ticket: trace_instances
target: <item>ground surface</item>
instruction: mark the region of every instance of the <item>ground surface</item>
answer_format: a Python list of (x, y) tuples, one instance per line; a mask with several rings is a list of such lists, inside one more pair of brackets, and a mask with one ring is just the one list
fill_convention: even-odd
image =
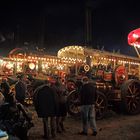
[[(68, 117), (65, 122), (65, 124), (66, 132), (61, 134), (57, 134), (56, 138), (53, 139), (56, 140), (140, 140), (140, 113), (139, 115), (131, 116), (120, 114), (118, 114), (112, 111), (108, 111), (106, 118), (103, 119), (98, 121), (97, 122), (98, 129), (100, 130), (97, 135), (96, 137), (90, 135), (90, 129), (89, 131), (89, 135), (87, 136), (81, 136), (77, 134), (81, 129), (81, 124), (80, 119), (74, 119), (69, 116)], [(42, 119), (38, 119), (36, 113), (34, 113), (34, 122), (35, 126), (29, 130), (29, 140), (43, 140), (42, 135), (43, 137), (43, 126), (41, 120)]]

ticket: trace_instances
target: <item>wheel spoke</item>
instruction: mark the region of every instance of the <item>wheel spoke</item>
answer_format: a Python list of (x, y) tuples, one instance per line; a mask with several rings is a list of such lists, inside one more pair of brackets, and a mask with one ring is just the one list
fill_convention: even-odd
[(129, 86), (129, 90), (132, 94), (136, 94), (140, 93), (140, 90), (138, 85), (134, 84), (133, 85), (132, 84), (130, 88)]
[(135, 103), (134, 104), (133, 102), (132, 107), (134, 107), (135, 110), (137, 107)]
[(132, 98), (132, 96), (128, 95), (127, 94), (126, 98)]
[(128, 106), (128, 110), (131, 111), (135, 111), (136, 110), (138, 105), (139, 105), (139, 103), (135, 101), (136, 102), (129, 101)]
[(136, 104), (134, 105), (139, 105), (140, 104), (136, 99), (134, 103)]
[(104, 100), (102, 98), (101, 101), (97, 104), (101, 105), (102, 104)]
[(133, 93), (137, 93), (135, 92), (139, 89), (135, 87)]
[(131, 109), (131, 101), (130, 100), (128, 104), (127, 104), (129, 112)]
[(134, 99), (139, 100), (140, 100), (140, 96), (139, 98), (138, 96)]
[(97, 96), (96, 103), (97, 105), (98, 103), (97, 104), (99, 97), (99, 96)]
[(137, 107), (135, 103), (132, 103), (131, 109), (132, 108), (131, 110), (134, 111), (138, 108)]
[(128, 89), (129, 93), (133, 94), (132, 90), (130, 86), (128, 86)]
[(134, 94), (136, 90), (135, 83), (132, 87), (132, 90), (133, 94)]
[(138, 90), (139, 91), (135, 93), (136, 97), (138, 95), (140, 95), (140, 91)]

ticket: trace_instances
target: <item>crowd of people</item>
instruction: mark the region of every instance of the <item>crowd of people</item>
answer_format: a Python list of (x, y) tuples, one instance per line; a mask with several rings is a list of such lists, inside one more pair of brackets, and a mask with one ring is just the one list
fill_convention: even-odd
[(24, 77), (25, 76), (21, 75), (17, 77), (18, 79), (18, 80), (15, 85), (14, 90), (10, 86), (6, 78), (2, 79), (2, 81), (0, 85), (0, 130), (4, 130), (3, 131), (8, 133), (9, 137), (9, 140), (11, 137), (15, 137), (13, 139), (27, 140), (28, 138), (27, 134), (29, 129), (34, 126), (33, 125), (32, 118), (30, 113), (26, 107), (25, 106), (24, 102), (26, 94), (26, 84), (24, 81)]
[[(55, 79), (57, 80), (51, 82), (47, 80), (41, 85), (34, 90), (33, 99), (33, 104), (35, 108), (35, 110), (39, 118), (42, 118), (42, 122), (44, 130), (43, 129), (44, 133), (43, 138), (47, 139), (56, 137), (58, 133), (62, 133), (66, 131), (64, 124), (64, 122), (67, 117), (67, 111), (68, 107), (67, 100), (67, 90), (66, 85), (62, 82), (60, 78)], [(88, 135), (88, 131), (89, 127), (90, 126), (93, 131), (92, 135), (95, 136), (97, 135), (97, 130), (95, 116), (95, 107), (96, 93), (96, 89), (93, 83), (87, 78), (86, 80), (81, 82), (81, 84), (77, 84), (79, 95), (79, 104), (81, 107), (81, 115), (82, 131), (77, 133), (77, 134), (82, 135)], [(24, 75), (20, 75), (19, 77), (18, 75), (18, 80), (15, 85), (15, 92), (12, 91), (7, 81), (3, 80), (1, 84), (0, 101), (0, 108), (3, 104), (8, 103), (12, 109), (16, 108), (17, 104), (19, 105), (18, 109), (22, 110), (22, 112), (29, 124), (31, 124), (31, 119), (28, 115), (27, 111), (25, 108), (24, 101), (26, 97), (27, 87), (26, 83), (25, 82)], [(23, 136), (19, 136), (21, 135), (20, 131), (16, 131), (14, 134), (22, 140), (26, 140), (28, 139), (27, 134), (24, 138)], [(0, 118), (2, 113), (3, 115), (3, 110), (0, 109), (0, 116)]]

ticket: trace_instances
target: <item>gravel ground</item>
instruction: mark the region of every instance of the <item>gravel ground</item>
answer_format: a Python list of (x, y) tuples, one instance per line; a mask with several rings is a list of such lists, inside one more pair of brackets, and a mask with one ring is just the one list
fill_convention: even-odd
[[(106, 118), (97, 121), (98, 131), (99, 129), (97, 136), (91, 136), (91, 132), (89, 129), (89, 135), (87, 136), (81, 136), (77, 134), (80, 130), (81, 132), (81, 123), (79, 118), (75, 119), (69, 116), (67, 118), (65, 122), (65, 124), (66, 132), (59, 134), (57, 134), (56, 138), (52, 138), (55, 140), (97, 140), (140, 140), (140, 115), (130, 116), (122, 114), (118, 114), (112, 111), (108, 111), (106, 117)], [(43, 125), (41, 119), (38, 118), (35, 112), (34, 111), (34, 116), (33, 120), (35, 125), (34, 127), (30, 129), (29, 134), (29, 140), (43, 140), (42, 135), (43, 137)]]

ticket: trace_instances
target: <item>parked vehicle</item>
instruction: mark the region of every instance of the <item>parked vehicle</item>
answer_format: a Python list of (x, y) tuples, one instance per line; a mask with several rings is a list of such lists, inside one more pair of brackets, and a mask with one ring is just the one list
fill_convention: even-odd
[[(112, 71), (106, 71), (104, 68), (96, 69), (96, 71), (90, 78), (95, 86), (96, 86), (97, 90), (96, 109), (96, 113), (97, 119), (100, 119), (104, 117), (109, 106), (110, 107), (115, 108), (115, 110), (120, 109), (125, 113), (133, 115), (138, 114), (140, 111), (140, 81), (136, 79), (129, 79), (128, 73), (127, 72), (124, 66), (119, 65)], [(78, 102), (79, 92), (77, 87), (76, 86), (76, 81), (83, 81), (85, 77), (86, 73), (82, 76), (79, 79), (79, 75), (72, 79), (74, 80), (69, 79), (67, 83), (69, 87), (71, 85), (76, 88), (71, 91), (70, 92), (68, 98), (68, 105), (69, 103), (68, 112), (73, 116), (78, 116), (80, 113), (80, 108)]]

